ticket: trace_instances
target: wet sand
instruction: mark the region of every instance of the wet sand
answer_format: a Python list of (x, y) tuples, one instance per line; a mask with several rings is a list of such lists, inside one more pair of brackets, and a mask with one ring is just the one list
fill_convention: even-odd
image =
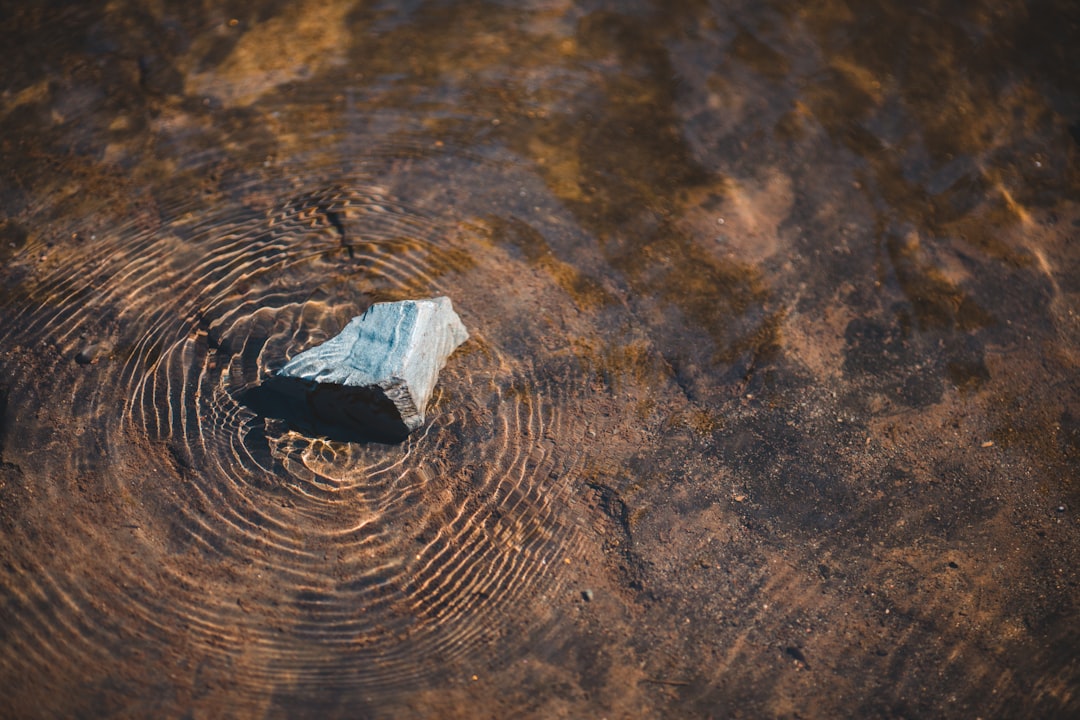
[[(11, 717), (428, 717), (1064, 718), (1080, 715), (1080, 521), (1080, 248), (1080, 16), (1070, 3), (656, 2), (260, 2), (206, 8), (136, 1), (3, 5), (0, 137), (0, 680)], [(243, 398), (292, 356), (331, 337), (373, 302), (449, 295), (471, 336), (443, 370), (424, 426), (399, 446), (324, 438), (262, 415)]]

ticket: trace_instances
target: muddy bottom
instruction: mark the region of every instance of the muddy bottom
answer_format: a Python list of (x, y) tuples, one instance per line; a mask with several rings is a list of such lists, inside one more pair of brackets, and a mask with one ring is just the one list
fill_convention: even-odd
[[(10, 717), (712, 718), (1074, 717), (1080, 715), (1080, 485), (1080, 91), (1080, 16), (1072, 3), (617, 2), (227, 2), (220, 6), (126, 1), (3, 5), (0, 119), (0, 683)], [(423, 426), (401, 443), (359, 442), (251, 400), (289, 358), (332, 337), (373, 303), (448, 295), (471, 335), (443, 369)]]

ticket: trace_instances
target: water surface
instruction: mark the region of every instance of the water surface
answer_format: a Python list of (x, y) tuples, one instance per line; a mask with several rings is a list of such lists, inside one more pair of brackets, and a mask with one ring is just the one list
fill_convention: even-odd
[[(462, 717), (1070, 717), (1080, 712), (1077, 469), (1080, 465), (1080, 211), (1080, 14), (1067, 2), (558, 2), (248, 2), (210, 6), (135, 1), (1, 4), (0, 161), (0, 683), (13, 716)], [(332, 336), (373, 302), (447, 294), (472, 335), (444, 369), (425, 426), (400, 445), (354, 443), (305, 433), (242, 402), (245, 394), (297, 353)]]

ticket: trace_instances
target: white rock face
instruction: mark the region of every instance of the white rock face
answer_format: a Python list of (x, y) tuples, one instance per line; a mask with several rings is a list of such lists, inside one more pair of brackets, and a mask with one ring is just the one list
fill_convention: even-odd
[[(364, 425), (400, 422), (405, 435), (422, 424), (427, 403), (449, 355), (469, 337), (447, 296), (430, 299), (374, 304), (362, 315), (355, 318), (335, 337), (292, 358), (277, 374), (278, 378), (296, 380), (308, 394), (309, 403), (316, 398), (322, 408)], [(336, 401), (341, 407), (330, 408)]]

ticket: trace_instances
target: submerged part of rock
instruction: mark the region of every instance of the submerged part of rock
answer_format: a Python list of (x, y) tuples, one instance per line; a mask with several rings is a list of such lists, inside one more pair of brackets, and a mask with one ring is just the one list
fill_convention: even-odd
[(381, 441), (400, 441), (424, 422), (425, 409), (438, 379), (438, 375), (450, 354), (469, 337), (447, 296), (430, 299), (374, 304), (362, 315), (354, 318), (337, 336), (292, 358), (274, 377), (275, 390), (305, 401), (307, 407), (322, 424), (356, 429), (362, 436)]

